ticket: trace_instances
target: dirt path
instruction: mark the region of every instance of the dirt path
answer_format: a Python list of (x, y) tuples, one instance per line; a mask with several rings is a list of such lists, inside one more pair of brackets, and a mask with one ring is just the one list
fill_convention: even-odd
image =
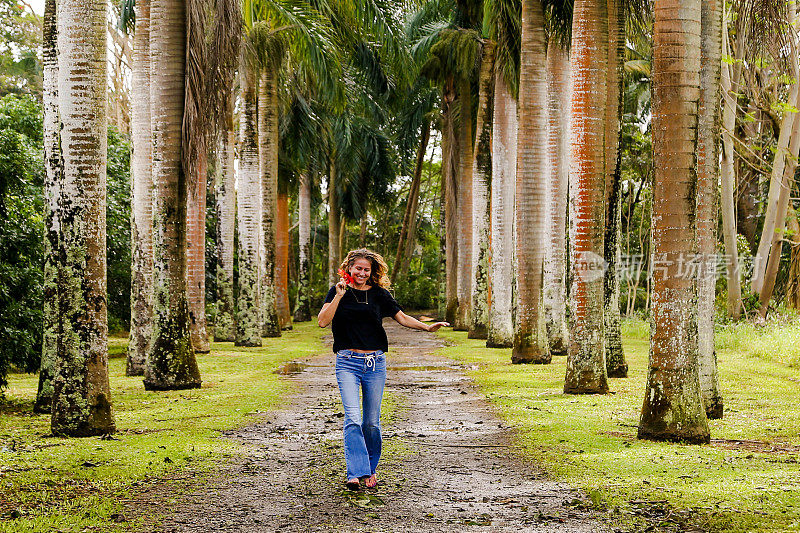
[(381, 484), (376, 491), (353, 493), (343, 490), (344, 470), (341, 436), (342, 417), (331, 354), (310, 358), (304, 371), (286, 378), (298, 381), (301, 390), (289, 407), (250, 427), (232, 432), (227, 436), (246, 442), (247, 455), (235, 459), (210, 483), (177, 498), (176, 510), (156, 529), (164, 532), (381, 531), (393, 532), (542, 531), (596, 531), (605, 529), (580, 508), (579, 496), (566, 487), (544, 479), (536, 467), (515, 457), (510, 442), (511, 432), (495, 416), (458, 365), (430, 354), (441, 342), (435, 335), (407, 330), (388, 320), (385, 324), (391, 341), (387, 385), (388, 401), (398, 404), (397, 416), (384, 427), (384, 457), (377, 471)]

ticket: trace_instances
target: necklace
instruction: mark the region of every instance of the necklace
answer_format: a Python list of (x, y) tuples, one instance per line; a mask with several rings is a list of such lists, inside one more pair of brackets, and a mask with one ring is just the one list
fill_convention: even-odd
[(368, 305), (368, 291), (364, 290), (365, 296), (365, 301), (363, 302), (359, 301), (359, 300), (356, 296), (355, 288), (352, 292), (353, 296), (357, 303), (364, 304)]

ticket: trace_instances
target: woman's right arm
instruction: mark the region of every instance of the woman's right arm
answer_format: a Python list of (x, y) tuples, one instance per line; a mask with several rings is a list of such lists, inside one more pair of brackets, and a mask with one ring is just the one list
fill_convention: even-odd
[(338, 305), (346, 290), (344, 283), (340, 281), (336, 285), (336, 294), (332, 301), (324, 304), (318, 316), (318, 325), (323, 328), (328, 326), (332, 321), (338, 307)]

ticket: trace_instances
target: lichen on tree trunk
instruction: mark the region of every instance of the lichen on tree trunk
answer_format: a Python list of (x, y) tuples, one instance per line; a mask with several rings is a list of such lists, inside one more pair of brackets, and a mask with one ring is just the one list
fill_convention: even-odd
[(56, 214), (58, 237), (56, 284), (58, 315), (56, 327), (56, 349), (51, 422), (52, 434), (65, 436), (89, 436), (115, 432), (115, 425), (110, 398), (108, 370), (106, 287), (106, 219), (105, 215), (107, 126), (106, 117), (106, 28), (107, 6), (104, 2), (84, 0), (65, 0), (57, 5), (58, 86), (57, 91), (60, 145), (64, 165), (56, 168), (59, 194)]
[(217, 249), (217, 304), (214, 331), (215, 341), (235, 341), (236, 336), (234, 290), (234, 250), (236, 195), (234, 165), (235, 136), (231, 106), (226, 112), (226, 127), (222, 133), (218, 159), (215, 195), (217, 218), (217, 235), (216, 239)]
[(545, 61), (546, 54), (543, 5), (537, 0), (522, 0), (521, 67), (519, 93), (519, 126), (516, 167), (516, 226), (517, 296), (516, 315), (512, 363), (550, 363), (551, 357), (547, 340), (543, 294), (545, 233), (545, 213), (541, 207), (546, 200), (546, 188), (542, 175), (546, 168), (547, 95)]
[(299, 262), (297, 297), (294, 317), (294, 321), (311, 321), (310, 298), (311, 246), (311, 178), (306, 174), (301, 174), (299, 178), (298, 208)]
[(473, 160), (472, 236), (471, 307), (468, 337), (476, 339), (488, 339), (488, 298), (489, 254), (491, 206), (492, 136), (494, 97), (494, 68), (496, 43), (488, 39), (484, 44), (480, 75), (480, 88), (476, 129), (477, 137)]
[(34, 413), (51, 413), (53, 397), (53, 381), (57, 353), (58, 331), (58, 296), (57, 285), (59, 236), (58, 213), (58, 205), (60, 181), (63, 173), (63, 162), (60, 148), (58, 102), (58, 68), (57, 47), (56, 0), (46, 0), (43, 24), (43, 70), (44, 150), (45, 172), (44, 194), (45, 198), (45, 229), (43, 278), (43, 342), (37, 395), (34, 407)]
[(187, 205), (189, 178), (185, 174), (182, 159), (182, 129), (184, 113), (186, 43), (185, 6), (182, 1), (151, 0), (151, 114), (153, 129), (153, 177), (154, 187), (153, 220), (154, 293), (153, 304), (153, 335), (145, 371), (144, 384), (146, 390), (174, 390), (200, 387), (201, 380), (190, 336), (190, 321), (187, 297)]
[(262, 185), (259, 170), (257, 116), (257, 90), (258, 82), (252, 71), (252, 66), (244, 58), (240, 67), (241, 100), (239, 149), (240, 153), (237, 202), (238, 226), (238, 289), (235, 345), (240, 346), (262, 346), (259, 307), (260, 290), (259, 271), (259, 253), (261, 238)]
[(513, 346), (513, 331), (512, 308), (513, 290), (514, 206), (516, 163), (517, 126), (517, 106), (501, 70), (497, 69), (495, 73), (495, 92), (493, 117), (491, 193), (491, 232), (489, 266), (488, 315), (487, 347), (506, 348)]
[(278, 169), (278, 144), (279, 140), (278, 123), (277, 79), (275, 71), (269, 67), (264, 67), (260, 76), (258, 94), (258, 140), (259, 170), (262, 182), (261, 187), (261, 221), (260, 284), (261, 334), (265, 337), (279, 337), (281, 333), (277, 307), (276, 278), (276, 240)]

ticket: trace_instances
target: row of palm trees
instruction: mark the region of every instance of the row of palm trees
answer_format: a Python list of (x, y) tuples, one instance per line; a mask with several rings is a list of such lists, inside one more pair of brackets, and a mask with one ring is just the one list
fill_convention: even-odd
[[(382, 120), (413, 134), (402, 139), (421, 167), (431, 123), (441, 132), (445, 265), (440, 302), (442, 314), (474, 338), (486, 338), (488, 346), (511, 347), (514, 363), (548, 363), (553, 355), (567, 355), (566, 393), (607, 393), (609, 376), (627, 375), (619, 334), (619, 282), (614, 275), (619, 256), (621, 87), (626, 20), (646, 9), (632, 1), (438, 0), (416, 3), (402, 33), (396, 8), (378, 0), (360, 2), (248, 0), (241, 6), (229, 0), (176, 2), (139, 0), (136, 7), (133, 122), (134, 278), (128, 373), (143, 373), (145, 387), (153, 390), (198, 387), (201, 381), (194, 353), (209, 349), (204, 310), (204, 182), (210, 154), (215, 154), (219, 259), (216, 338), (254, 347), (289, 325), (288, 300), (276, 278), (285, 272), (286, 251), (276, 243), (286, 232), (287, 209), (280, 210), (277, 161), (282, 147), (299, 178), (300, 286), (294, 318), (309, 319), (310, 201), (317, 175), (327, 175), (329, 270), (332, 281), (341, 257), (342, 206), (361, 218), (368, 195), (379, 189), (373, 180), (393, 174), (386, 157), (387, 129), (374, 126)], [(713, 342), (713, 286), (678, 270), (685, 258), (710, 253), (715, 242), (722, 4), (714, 0), (656, 0), (654, 5), (653, 126), (655, 157), (653, 255), (666, 266), (655, 270), (650, 370), (640, 426), (640, 437), (708, 441), (707, 416), (721, 415)], [(113, 431), (106, 366), (102, 223), (104, 140), (95, 138), (106, 122), (103, 112), (73, 115), (77, 92), (84, 98), (105, 83), (103, 65), (85, 59), (104, 50), (106, 37), (80, 41), (71, 31), (73, 0), (49, 3), (45, 23), (57, 40), (45, 39), (48, 199), (47, 325), (38, 405), (52, 408), (54, 433), (80, 435)], [(233, 298), (233, 231), (238, 231), (238, 292)], [(303, 134), (280, 141), (280, 116)], [(406, 122), (395, 116), (403, 106), (421, 110)], [(569, 301), (565, 268), (567, 253), (571, 267)], [(64, 50), (87, 62), (75, 68)], [(566, 250), (566, 212), (569, 211), (570, 249)], [(232, 167), (238, 153), (238, 179), (234, 187)], [(74, 68), (92, 72), (94, 77), (73, 76)], [(106, 15), (99, 1), (92, 16)]]

